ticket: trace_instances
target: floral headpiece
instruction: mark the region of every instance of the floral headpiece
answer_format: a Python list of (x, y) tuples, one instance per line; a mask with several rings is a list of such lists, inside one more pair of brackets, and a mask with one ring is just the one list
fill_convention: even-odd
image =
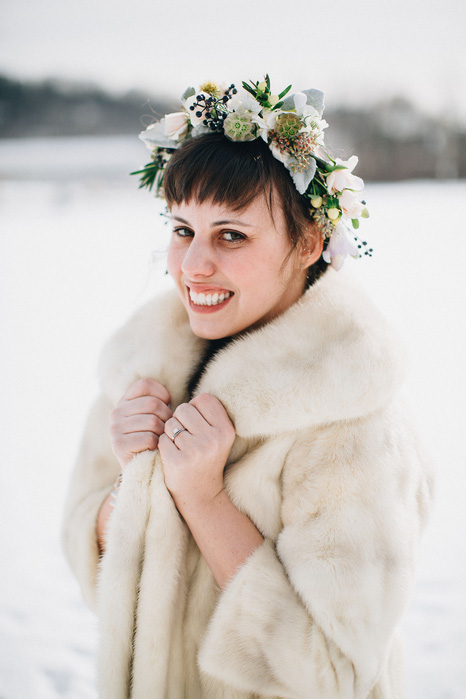
[(133, 173), (140, 175), (140, 187), (154, 188), (156, 196), (163, 196), (163, 183), (165, 168), (173, 153), (184, 141), (213, 131), (220, 132), (233, 141), (249, 141), (261, 138), (268, 144), (273, 154), (288, 170), (298, 192), (309, 200), (309, 209), (319, 228), (325, 243), (323, 258), (337, 270), (341, 268), (348, 254), (354, 257), (371, 256), (372, 250), (353, 233), (359, 226), (359, 219), (370, 216), (361, 197), (364, 184), (362, 179), (351, 173), (359, 161), (354, 155), (346, 161), (331, 158), (324, 149), (324, 129), (329, 125), (322, 118), (324, 107), (324, 93), (312, 88), (289, 96), (290, 85), (278, 95), (271, 94), (269, 75), (261, 82), (242, 83), (240, 90), (232, 84), (228, 88), (207, 81), (197, 90), (191, 87), (183, 93), (181, 111), (169, 114), (143, 131), (140, 136), (152, 153), (152, 160), (143, 169)]

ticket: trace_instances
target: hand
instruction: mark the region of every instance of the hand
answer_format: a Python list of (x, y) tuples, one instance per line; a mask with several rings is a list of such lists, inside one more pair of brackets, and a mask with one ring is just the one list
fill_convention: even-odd
[(158, 382), (147, 377), (134, 382), (125, 395), (119, 402), (111, 414), (110, 431), (113, 451), (123, 469), (135, 454), (147, 450), (156, 450), (160, 436), (164, 431), (165, 422), (173, 415), (169, 406), (170, 396), (166, 388)]
[[(210, 394), (202, 394), (187, 403), (179, 405), (170, 419), (165, 422), (165, 433), (160, 436), (159, 449), (162, 459), (166, 485), (180, 511), (190, 504), (196, 505), (205, 503), (216, 497), (223, 489), (223, 471), (235, 437), (234, 427), (220, 401)], [(172, 440), (173, 431), (181, 427), (187, 428)]]

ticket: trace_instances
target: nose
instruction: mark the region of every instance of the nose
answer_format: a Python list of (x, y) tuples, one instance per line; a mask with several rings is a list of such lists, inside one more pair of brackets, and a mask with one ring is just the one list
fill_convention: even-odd
[(215, 272), (215, 265), (213, 257), (213, 252), (208, 241), (201, 240), (199, 236), (194, 236), (189, 246), (186, 251), (181, 267), (183, 274), (192, 280), (198, 277), (209, 277)]

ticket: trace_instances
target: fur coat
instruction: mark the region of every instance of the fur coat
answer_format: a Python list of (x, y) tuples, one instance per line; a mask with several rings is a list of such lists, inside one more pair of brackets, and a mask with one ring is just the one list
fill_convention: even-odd
[(108, 437), (109, 412), (136, 379), (152, 376), (169, 389), (173, 408), (187, 400), (187, 383), (205, 350), (205, 341), (193, 335), (177, 292), (169, 291), (144, 306), (108, 343), (102, 355), (100, 369), (102, 392), (91, 412), (70, 489), (63, 532), (65, 551), (88, 603), (98, 613), (101, 639), (98, 662), (99, 690), (103, 699), (243, 699), (260, 697), (298, 699), (345, 697), (395, 698), (403, 696), (401, 659), (396, 627), (409, 598), (420, 536), (430, 508), (430, 475), (399, 398), (403, 362), (389, 328), (363, 292), (343, 273), (330, 269), (293, 306), (265, 326), (237, 337), (213, 357), (202, 377), (197, 391), (212, 393), (222, 402), (235, 426), (237, 436), (225, 469), (225, 487), (235, 505), (249, 516), (265, 539), (221, 592), (165, 486), (159, 452), (138, 453), (126, 468), (109, 526), (106, 552), (100, 560), (95, 531), (97, 513), (120, 471)]

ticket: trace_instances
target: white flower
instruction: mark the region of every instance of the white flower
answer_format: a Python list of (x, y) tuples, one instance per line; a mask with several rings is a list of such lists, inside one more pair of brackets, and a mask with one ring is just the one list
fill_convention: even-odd
[(320, 117), (319, 113), (315, 107), (307, 103), (307, 97), (303, 92), (298, 92), (293, 97), (296, 112), (301, 118), (304, 124), (303, 128), (301, 130), (302, 133), (312, 133), (316, 144), (322, 146), (324, 145), (324, 141), (323, 130), (328, 127), (328, 123)]
[(352, 174), (352, 170), (356, 167), (358, 160), (357, 156), (352, 155), (347, 162), (337, 158), (335, 164), (341, 166), (346, 169), (335, 170), (327, 175), (327, 185), (329, 193), (333, 194), (337, 192), (341, 192), (345, 189), (360, 191), (362, 191), (364, 187), (364, 183), (362, 179)]
[(333, 267), (337, 271), (341, 269), (348, 254), (354, 257), (358, 257), (359, 255), (358, 249), (355, 243), (349, 237), (347, 229), (341, 222), (333, 230), (331, 237), (323, 254), (323, 259)]
[(164, 131), (166, 136), (176, 141), (178, 141), (185, 136), (188, 128), (188, 115), (185, 111), (167, 114), (164, 119)]
[(257, 115), (261, 112), (262, 107), (256, 99), (248, 92), (244, 88), (240, 88), (227, 103), (228, 111), (242, 112), (247, 111)]
[(156, 148), (160, 147), (165, 148), (178, 148), (179, 143), (175, 140), (168, 137), (165, 130), (165, 117), (162, 120), (151, 125), (138, 136), (146, 145), (151, 152)]
[(307, 99), (306, 95), (302, 92), (298, 92), (293, 95), (293, 99), (296, 112), (299, 116), (303, 116), (309, 114), (316, 115), (319, 119), (319, 115), (316, 109), (311, 105), (307, 105)]
[(346, 188), (338, 198), (339, 203), (345, 216), (349, 218), (354, 219), (359, 218), (362, 214), (364, 206), (360, 200), (357, 197), (354, 192)]
[(252, 114), (252, 121), (258, 125), (259, 129), (259, 133), (262, 138), (266, 143), (268, 140), (268, 131), (272, 130), (274, 129), (277, 117), (281, 112), (280, 110), (273, 111), (264, 109), (262, 112), (262, 117), (258, 114)]

